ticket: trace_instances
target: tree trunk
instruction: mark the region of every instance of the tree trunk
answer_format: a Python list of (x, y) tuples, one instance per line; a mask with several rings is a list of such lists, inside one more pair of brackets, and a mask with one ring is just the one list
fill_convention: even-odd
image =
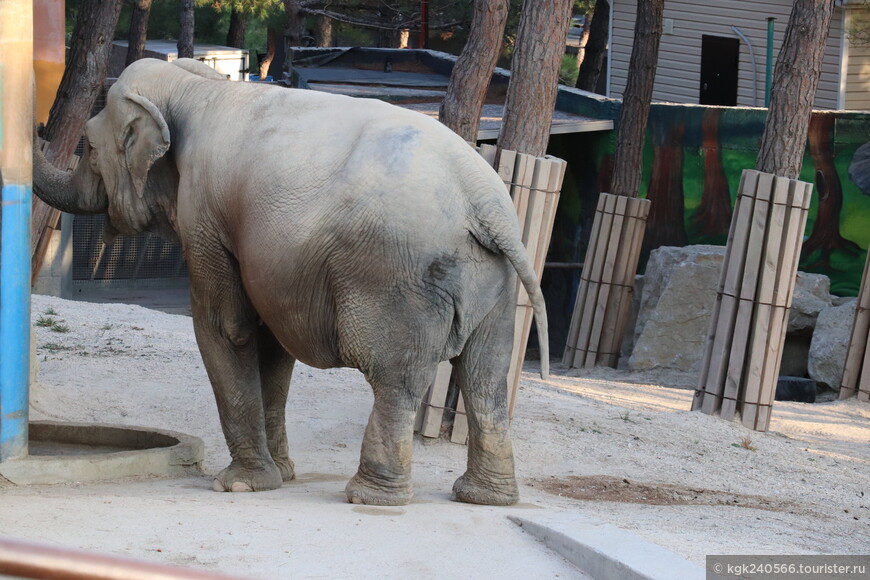
[(703, 190), (699, 206), (693, 215), (691, 221), (692, 233), (696, 236), (704, 237), (712, 243), (716, 242), (715, 238), (727, 236), (729, 230), (732, 211), (729, 187), (721, 159), (719, 128), (719, 121), (722, 108), (711, 107), (705, 111), (702, 122), (702, 140), (701, 151), (704, 167)]
[(333, 44), (333, 21), (331, 18), (324, 16), (318, 16), (316, 19), (315, 42), (317, 47), (331, 47)]
[(178, 58), (193, 58), (194, 52), (194, 30), (195, 26), (194, 21), (194, 0), (181, 0), (180, 19), (180, 32), (177, 45), (178, 53)]
[[(50, 143), (46, 152), (46, 158), (56, 166), (65, 169), (69, 164), (82, 136), (86, 121), (90, 118), (95, 102), (103, 89), (113, 36), (121, 10), (122, 0), (86, 0), (81, 3), (72, 36), (67, 64), (43, 134)], [(42, 232), (56, 221), (58, 212), (34, 196), (32, 210), (32, 251), (36, 250)], [(33, 255), (33, 262), (37, 267), (42, 260), (42, 256)]]
[(662, 28), (664, 0), (637, 1), (637, 15), (627, 83), (623, 98), (623, 104), (620, 116), (614, 164), (614, 174), (609, 193), (634, 197), (639, 195), (642, 167), (642, 159), (645, 131), (648, 120), (655, 77)]
[(233, 8), (231, 12), (230, 22), (227, 34), (226, 45), (230, 47), (239, 48), (244, 48), (246, 33), (246, 15), (242, 12)]
[(439, 112), (439, 120), (467, 141), (476, 143), (481, 111), (501, 48), (503, 36), (509, 8), (509, 0), (475, 0), (474, 11), (468, 40), (454, 66), (447, 91)]
[(608, 0), (597, 0), (589, 27), (589, 35), (585, 46), (584, 55), (575, 86), (579, 89), (595, 93), (599, 78), (605, 62), (609, 35), (610, 5)]
[(812, 105), (814, 100), (834, 7), (833, 0), (795, 0), (786, 30), (783, 44), (774, 68), (770, 105), (756, 165), (757, 170), (792, 179), (798, 179), (804, 155)]
[(499, 148), (542, 157), (546, 152), (558, 86), (558, 78), (573, 5), (573, 0), (525, 0), (520, 18), (512, 67), (512, 74), (507, 93), (503, 122), (499, 137)]
[(301, 9), (301, 5), (300, 0), (283, 0), (285, 11), (287, 18), (287, 28), (285, 33), (286, 45), (290, 47), (295, 47), (302, 46), (303, 26), (303, 21), (300, 13)]
[[(831, 268), (830, 259), (833, 252), (840, 251), (854, 255), (860, 254), (860, 247), (853, 242), (842, 237), (840, 233), (840, 216), (843, 204), (843, 195), (841, 183), (834, 162), (834, 130), (835, 114), (828, 112), (816, 112), (811, 115), (808, 129), (809, 147), (815, 170), (815, 181), (818, 194), (818, 210), (811, 234), (802, 247), (802, 255), (804, 259), (812, 259), (810, 267), (827, 269)], [(819, 251), (818, 257), (813, 255)]]
[(268, 27), (267, 32), (267, 51), (265, 56), (259, 66), (259, 75), (261, 80), (265, 79), (268, 75), (268, 72), (276, 53), (278, 32), (275, 28)]
[(128, 38), (128, 48), (126, 56), (125, 66), (129, 65), (133, 62), (142, 58), (144, 52), (147, 36), (147, 32), (152, 0), (138, 0), (133, 7)]

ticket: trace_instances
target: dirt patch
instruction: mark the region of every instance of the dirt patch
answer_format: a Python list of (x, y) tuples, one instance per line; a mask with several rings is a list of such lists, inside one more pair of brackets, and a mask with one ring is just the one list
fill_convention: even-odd
[(668, 484), (648, 484), (610, 476), (595, 475), (597, 476), (569, 476), (562, 478), (552, 478), (533, 481), (533, 486), (555, 495), (579, 500), (600, 501), (655, 505), (715, 505), (742, 507), (772, 511), (793, 513), (804, 510), (795, 503), (768, 497)]

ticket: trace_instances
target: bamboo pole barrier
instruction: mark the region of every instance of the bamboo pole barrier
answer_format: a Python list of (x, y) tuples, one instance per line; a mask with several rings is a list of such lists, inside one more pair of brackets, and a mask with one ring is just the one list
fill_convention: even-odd
[[(552, 233), (561, 187), (567, 166), (563, 160), (548, 156), (539, 158), (502, 149), (499, 155), (496, 169), (513, 201), (522, 234), (522, 240), (528, 252), (538, 279), (542, 276)], [(517, 282), (516, 291), (517, 295), (512, 355), (507, 381), (509, 416), (513, 416), (526, 348), (533, 319), (533, 310), (527, 294), (521, 283)], [(441, 424), (447, 394), (445, 384), (449, 384), (451, 368), (442, 363), (418, 413), (415, 430), (427, 437), (439, 437), (441, 430)], [(451, 436), (451, 442), (467, 443), (468, 426), (464, 400), (460, 397), (455, 411)], [(488, 162), (493, 163), (497, 157), (497, 147), (483, 144), (478, 151)]]
[(867, 257), (860, 287), (845, 364), (842, 377), (839, 398), (844, 399), (857, 394), (859, 400), (870, 401), (870, 349), (870, 292), (870, 250), (868, 250)]
[(748, 427), (762, 432), (768, 429), (794, 287), (802, 238), (812, 191), (811, 184), (748, 170), (742, 175), (715, 304), (712, 312), (701, 370), (692, 408), (730, 420), (738, 420)]
[(585, 262), (562, 362), (570, 367), (589, 368), (599, 364), (616, 366), (631, 302), (635, 275), (650, 204), (649, 200), (602, 193), (599, 198)]

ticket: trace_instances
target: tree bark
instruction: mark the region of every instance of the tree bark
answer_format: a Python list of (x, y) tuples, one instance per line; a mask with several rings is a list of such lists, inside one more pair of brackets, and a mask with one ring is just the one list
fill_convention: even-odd
[[(45, 153), (48, 160), (58, 167), (65, 169), (69, 164), (81, 139), (86, 121), (90, 118), (95, 102), (103, 89), (113, 36), (121, 10), (122, 0), (86, 0), (81, 3), (72, 36), (67, 64), (43, 134), (50, 143)], [(32, 251), (36, 250), (42, 232), (55, 221), (59, 213), (34, 196), (32, 210)], [(41, 264), (42, 256), (33, 255), (34, 264)]]
[[(842, 237), (840, 233), (840, 220), (843, 203), (842, 186), (834, 162), (834, 130), (835, 114), (828, 112), (817, 112), (812, 114), (808, 129), (809, 147), (815, 170), (815, 181), (818, 194), (818, 210), (811, 234), (801, 247), (804, 259), (814, 258), (811, 267), (831, 269), (830, 259), (833, 252), (840, 251), (854, 255), (860, 253), (860, 247), (853, 242)], [(819, 251), (818, 256), (812, 256)]]
[(719, 128), (719, 121), (722, 108), (711, 107), (705, 111), (702, 122), (702, 135), (701, 154), (703, 159), (704, 173), (703, 189), (700, 203), (691, 220), (692, 234), (703, 237), (713, 242), (713, 238), (727, 236), (729, 230), (732, 211), (729, 187), (721, 159)]
[(144, 52), (147, 36), (147, 32), (152, 0), (137, 0), (133, 7), (128, 38), (128, 48), (126, 56), (125, 66), (129, 65), (137, 60), (142, 58)]
[(265, 79), (269, 73), (269, 69), (276, 55), (278, 32), (275, 28), (268, 27), (267, 32), (267, 51), (265, 56), (259, 66), (259, 75), (261, 80)]
[(812, 105), (814, 100), (834, 7), (833, 0), (795, 0), (786, 30), (783, 44), (774, 68), (770, 105), (756, 165), (757, 170), (792, 179), (798, 179), (804, 155)]
[(194, 19), (194, 0), (181, 0), (180, 19), (180, 32), (177, 45), (178, 53), (178, 58), (193, 58), (194, 52), (194, 30), (195, 26)]
[(504, 118), (498, 142), (500, 148), (517, 151), (535, 156), (543, 156), (546, 152), (558, 86), (558, 78), (573, 5), (573, 0), (525, 0), (520, 18), (510, 80), (505, 105)]
[(324, 16), (317, 16), (316, 21), (315, 40), (316, 46), (325, 48), (333, 46), (333, 21), (331, 18)]
[(454, 66), (446, 94), (439, 111), (439, 120), (467, 141), (476, 142), (482, 108), (502, 44), (502, 40), (509, 9), (509, 0), (476, 0), (468, 40)]
[(283, 0), (286, 16), (287, 14), (287, 28), (285, 33), (286, 45), (290, 47), (297, 47), (302, 45), (303, 27), (301, 12), (301, 7), (300, 0)]
[(596, 92), (599, 78), (604, 65), (607, 52), (607, 45), (609, 37), (610, 5), (608, 0), (597, 0), (589, 27), (589, 35), (585, 47), (583, 58), (575, 87), (579, 89), (591, 92)]
[(662, 29), (664, 0), (637, 1), (637, 14), (627, 84), (623, 97), (623, 104), (618, 127), (613, 179), (609, 193), (634, 197), (638, 197), (640, 187), (644, 138), (650, 110)]
[(226, 45), (230, 47), (239, 48), (244, 48), (246, 33), (246, 27), (247, 21), (244, 13), (234, 8), (231, 12), (230, 22), (227, 34)]

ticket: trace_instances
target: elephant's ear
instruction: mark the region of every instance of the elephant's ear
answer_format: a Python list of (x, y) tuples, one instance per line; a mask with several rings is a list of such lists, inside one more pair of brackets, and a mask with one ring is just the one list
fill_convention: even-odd
[(170, 135), (168, 127), (160, 111), (151, 101), (136, 93), (128, 92), (123, 97), (128, 106), (122, 131), (122, 140), (120, 144), (124, 153), (126, 165), (130, 175), (133, 189), (139, 199), (143, 197), (148, 173), (154, 162), (165, 154), (170, 146)]

